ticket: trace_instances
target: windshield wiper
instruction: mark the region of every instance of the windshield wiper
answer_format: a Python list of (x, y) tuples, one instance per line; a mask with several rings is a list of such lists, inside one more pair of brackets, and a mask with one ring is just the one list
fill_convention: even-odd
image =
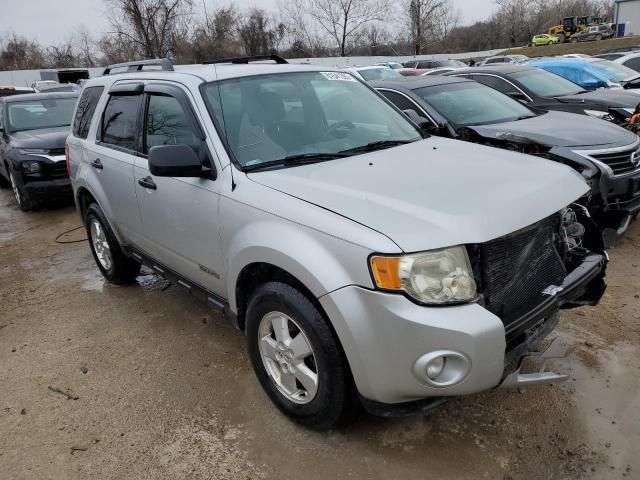
[(268, 161), (250, 165), (246, 165), (242, 168), (245, 172), (271, 168), (281, 166), (291, 166), (308, 164), (348, 157), (352, 155), (345, 152), (329, 153), (323, 152), (325, 153), (304, 153), (291, 155), (280, 159)]
[(348, 153), (350, 154), (371, 152), (400, 145), (412, 143), (418, 140), (383, 140), (369, 143), (365, 145), (344, 150), (343, 150), (338, 153), (344, 154)]

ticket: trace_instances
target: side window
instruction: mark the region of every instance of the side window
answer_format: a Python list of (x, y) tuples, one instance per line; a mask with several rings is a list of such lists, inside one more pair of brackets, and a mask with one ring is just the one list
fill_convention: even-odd
[(403, 95), (399, 93), (386, 90), (380, 90), (379, 92), (398, 108), (401, 110), (408, 110), (410, 109), (415, 111), (419, 114), (422, 114), (422, 110), (412, 101)]
[(141, 95), (116, 95), (110, 97), (102, 117), (101, 140), (104, 143), (124, 148), (131, 150), (135, 150), (137, 145), (137, 121)]
[(79, 138), (87, 139), (90, 125), (98, 103), (104, 89), (101, 85), (96, 87), (89, 87), (84, 89), (78, 103), (73, 126), (73, 135)]
[(202, 164), (207, 167), (212, 167), (211, 157), (205, 143), (201, 138), (199, 129), (191, 112), (186, 111), (182, 103), (175, 97), (166, 94), (156, 93), (150, 93), (148, 99), (144, 132), (144, 144), (143, 149), (144, 153), (148, 153), (149, 149), (155, 146), (170, 145), (188, 145), (195, 151)]
[(149, 97), (146, 119), (145, 138), (145, 154), (152, 146), (167, 145), (176, 145), (180, 144), (189, 145), (197, 151), (200, 145), (200, 139), (196, 129), (180, 102), (175, 97), (159, 94), (152, 94)]
[(625, 66), (634, 70), (640, 72), (640, 57), (636, 57), (629, 60), (624, 63)]
[(518, 90), (503, 79), (497, 77), (485, 75), (472, 75), (472, 79), (476, 81), (492, 88), (506, 94)]

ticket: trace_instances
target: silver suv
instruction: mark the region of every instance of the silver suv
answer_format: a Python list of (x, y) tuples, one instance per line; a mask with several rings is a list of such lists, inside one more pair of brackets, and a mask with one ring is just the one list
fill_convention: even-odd
[[(67, 141), (68, 164), (77, 206), (86, 227), (96, 264), (108, 280), (117, 284), (133, 283), (142, 263), (225, 312), (245, 335), (255, 374), (272, 401), (293, 420), (316, 429), (330, 429), (360, 405), (377, 414), (387, 415), (432, 407), (446, 397), (468, 394), (495, 387), (561, 381), (567, 377), (552, 372), (522, 373), (519, 365), (534, 343), (547, 335), (557, 323), (559, 309), (598, 302), (604, 290), (605, 252), (586, 210), (571, 204), (589, 190), (582, 177), (566, 166), (533, 157), (442, 138), (425, 138), (409, 117), (349, 73), (328, 68), (288, 64), (277, 56), (273, 65), (261, 57), (233, 59), (202, 66), (175, 68), (166, 60), (110, 66), (105, 75), (87, 82), (76, 110), (73, 130)], [(561, 354), (555, 346), (540, 359)]]

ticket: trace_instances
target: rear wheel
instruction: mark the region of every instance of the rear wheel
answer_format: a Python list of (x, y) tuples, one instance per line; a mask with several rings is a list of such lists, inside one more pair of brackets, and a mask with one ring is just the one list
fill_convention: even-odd
[(603, 37), (602, 36), (601, 34), (597, 34), (595, 37), (596, 42), (597, 41), (601, 41)]
[(246, 331), (248, 348), (253, 367), (261, 385), (274, 404), (291, 419), (298, 423), (317, 430), (327, 430), (333, 428), (354, 411), (355, 393), (348, 366), (338, 342), (320, 311), (301, 291), (287, 284), (276, 282), (269, 282), (259, 287), (250, 300), (246, 316)]
[(578, 43), (578, 39), (576, 38), (571, 38), (571, 43)]
[(129, 284), (134, 282), (140, 271), (141, 266), (140, 263), (126, 256), (123, 252), (100, 207), (95, 202), (87, 208), (85, 216), (85, 224), (88, 238), (91, 250), (97, 265), (105, 278), (110, 282), (114, 284)]

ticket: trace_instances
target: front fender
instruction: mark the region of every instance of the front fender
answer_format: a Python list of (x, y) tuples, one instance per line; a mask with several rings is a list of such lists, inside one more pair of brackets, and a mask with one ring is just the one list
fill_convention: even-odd
[(267, 263), (280, 268), (293, 276), (299, 281), (317, 298), (348, 285), (357, 285), (369, 288), (373, 287), (368, 268), (368, 257), (371, 251), (363, 247), (295, 223), (274, 217), (249, 224), (240, 229), (229, 239), (228, 268), (226, 283), (231, 312), (237, 313), (236, 284), (239, 276), (243, 269), (252, 263)]

